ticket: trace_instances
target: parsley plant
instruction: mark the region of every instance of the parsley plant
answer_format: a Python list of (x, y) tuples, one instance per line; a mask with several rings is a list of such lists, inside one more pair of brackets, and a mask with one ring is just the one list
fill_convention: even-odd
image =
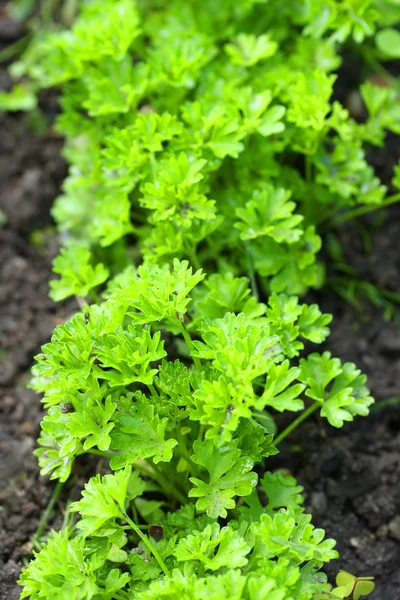
[[(44, 394), (45, 415), (37, 453), (43, 474), (66, 482), (76, 457), (92, 452), (109, 460), (110, 473), (92, 477), (70, 511), (79, 519), (51, 536), (21, 577), (22, 598), (57, 600), (197, 599), (298, 600), (335, 596), (321, 568), (336, 555), (335, 542), (313, 527), (303, 507), (302, 489), (292, 477), (266, 471), (260, 479), (256, 467), (277, 452), (278, 443), (315, 410), (335, 428), (367, 412), (372, 400), (363, 376), (353, 363), (342, 363), (327, 351), (304, 353), (305, 345), (324, 343), (331, 318), (314, 305), (301, 304), (298, 296), (324, 282), (324, 268), (318, 257), (321, 229), (398, 200), (399, 194), (390, 196), (365, 159), (368, 145), (383, 145), (386, 130), (400, 132), (400, 113), (395, 84), (381, 88), (367, 81), (360, 89), (369, 117), (366, 123), (357, 123), (332, 95), (343, 47), (351, 45), (367, 55), (374, 47), (374, 34), (395, 24), (392, 2), (381, 0), (168, 0), (88, 0), (80, 3), (78, 16), (69, 29), (54, 26), (35, 37), (11, 72), (23, 82), (7, 103), (15, 107), (29, 88), (31, 107), (33, 91), (55, 86), (60, 89), (62, 110), (55, 127), (66, 138), (65, 154), (71, 169), (53, 211), (64, 245), (53, 266), (60, 279), (51, 283), (51, 296), (57, 301), (73, 294), (94, 301), (57, 330), (36, 360), (33, 387)], [(349, 575), (339, 593), (361, 595), (372, 583)], [(274, 411), (299, 413), (288, 428), (277, 435), (273, 419)], [(262, 286), (265, 305), (258, 300), (258, 284)], [(399, 188), (399, 166), (392, 185)]]

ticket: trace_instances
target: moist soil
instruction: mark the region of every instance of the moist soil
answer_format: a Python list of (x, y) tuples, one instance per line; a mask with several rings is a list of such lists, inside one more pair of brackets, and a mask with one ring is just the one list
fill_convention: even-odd
[[(61, 141), (51, 134), (37, 135), (30, 130), (28, 117), (21, 114), (0, 116), (0, 209), (7, 220), (0, 230), (0, 600), (16, 600), (21, 590), (16, 583), (21, 568), (31, 557), (31, 540), (54, 488), (54, 483), (39, 475), (36, 460), (32, 454), (43, 414), (38, 396), (27, 388), (32, 357), (49, 338), (55, 326), (65, 320), (76, 308), (73, 301), (55, 305), (48, 297), (48, 282), (51, 276), (51, 261), (58, 249), (53, 235), (47, 232), (42, 245), (32, 233), (51, 225), (50, 208), (66, 173), (66, 166), (60, 155)], [(315, 525), (324, 528), (329, 536), (335, 538), (341, 557), (326, 568), (332, 582), (340, 567), (360, 576), (376, 576), (376, 588), (370, 600), (395, 600), (400, 598), (400, 371), (400, 333), (396, 318), (385, 322), (382, 311), (366, 303), (359, 311), (343, 301), (331, 290), (307, 298), (319, 303), (322, 309), (334, 315), (328, 349), (343, 360), (354, 362), (368, 374), (371, 391), (378, 401), (368, 418), (361, 418), (337, 431), (315, 416), (282, 443), (279, 455), (268, 461), (268, 468), (284, 468), (297, 477), (303, 486), (307, 510), (312, 512)], [(400, 208), (396, 207), (375, 227), (376, 218), (364, 219), (364, 228), (352, 226), (340, 228), (340, 236), (348, 263), (353, 265), (363, 279), (400, 293)], [(385, 149), (372, 152), (371, 161), (382, 176), (399, 158), (399, 140), (390, 136)], [(50, 526), (59, 527), (66, 499), (76, 496), (81, 484), (78, 478), (57, 504), (57, 516), (50, 520)], [(20, 33), (12, 33), (3, 23), (0, 29), (0, 40), (8, 43)], [(46, 114), (53, 114), (55, 109), (54, 97), (46, 96), (42, 100)], [(10, 84), (7, 74), (0, 71), (0, 87), (7, 88)], [(369, 251), (365, 246), (365, 230), (370, 234)]]

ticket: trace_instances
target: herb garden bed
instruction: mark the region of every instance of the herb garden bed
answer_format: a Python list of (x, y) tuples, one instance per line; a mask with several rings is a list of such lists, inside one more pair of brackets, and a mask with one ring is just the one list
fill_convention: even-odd
[[(56, 196), (65, 173), (64, 161), (59, 156), (60, 142), (46, 136), (40, 137), (30, 133), (23, 115), (3, 117), (0, 126), (6, 134), (1, 141), (0, 208), (7, 213), (9, 223), (0, 229), (1, 246), (0, 327), (3, 342), (7, 339), (7, 356), (0, 361), (1, 469), (2, 479), (0, 525), (0, 600), (17, 600), (20, 589), (16, 583), (24, 557), (30, 554), (29, 540), (37, 529), (40, 517), (49, 500), (54, 484), (39, 476), (37, 462), (32, 454), (43, 414), (37, 395), (26, 387), (32, 356), (49, 337), (55, 325), (76, 309), (73, 302), (66, 306), (55, 304), (47, 297), (53, 251), (42, 253), (28, 239), (32, 231), (48, 225), (50, 202)], [(377, 588), (370, 597), (375, 600), (394, 599), (400, 592), (400, 532), (393, 520), (400, 509), (400, 437), (400, 408), (393, 406), (381, 411), (378, 404), (376, 414), (348, 425), (338, 432), (315, 421), (304, 425), (291, 440), (296, 448), (286, 444), (274, 461), (275, 467), (289, 469), (307, 490), (306, 503), (314, 515), (314, 522), (337, 540), (341, 557), (329, 565), (328, 571), (332, 579), (340, 567), (355, 573), (376, 575)], [(383, 320), (382, 311), (365, 306), (362, 315), (335, 296), (318, 295), (317, 299), (323, 310), (333, 313), (334, 317), (329, 345), (335, 355), (359, 365), (368, 375), (372, 393), (379, 399), (386, 399), (400, 394), (400, 343), (395, 324)], [(387, 274), (395, 278), (394, 289), (400, 289), (400, 208), (393, 208), (373, 239), (374, 261), (357, 245), (358, 235), (356, 228), (347, 228), (342, 234), (351, 263), (359, 265), (368, 280), (384, 284)], [(33, 171), (41, 185), (26, 185)], [(56, 527), (60, 520), (59, 514), (56, 523), (52, 519), (49, 525)], [(15, 202), (13, 206), (8, 202), (12, 194)], [(398, 149), (393, 147), (394, 159)]]
[[(341, 299), (328, 283), (338, 274), (328, 266), (327, 288), (309, 293), (301, 301), (318, 304), (322, 312), (332, 314), (331, 334), (325, 348), (343, 361), (353, 361), (368, 377), (369, 388), (377, 401), (367, 418), (358, 418), (337, 431), (316, 413), (279, 445), (279, 454), (267, 458), (267, 471), (282, 470), (294, 476), (304, 489), (306, 511), (313, 515), (313, 526), (325, 528), (327, 537), (336, 539), (340, 557), (323, 567), (332, 582), (340, 568), (360, 576), (375, 576), (376, 587), (369, 597), (373, 600), (395, 599), (400, 596), (400, 433), (400, 339), (396, 313), (389, 322), (382, 314), (394, 310), (390, 301), (377, 308), (364, 298), (357, 306), (350, 306), (349, 301), (360, 301), (356, 292)], [(0, 116), (0, 209), (7, 219), (0, 229), (0, 482), (0, 600), (16, 600), (21, 592), (17, 582), (21, 568), (31, 557), (31, 542), (55, 485), (39, 475), (36, 459), (32, 455), (44, 413), (34, 392), (26, 388), (33, 356), (50, 337), (54, 328), (81, 309), (72, 298), (56, 305), (48, 298), (48, 282), (51, 277), (51, 262), (58, 253), (56, 234), (51, 228), (50, 208), (66, 175), (66, 166), (60, 155), (62, 141), (51, 133), (32, 134), (28, 115)], [(395, 206), (340, 227), (338, 232), (344, 259), (356, 268), (361, 281), (371, 282), (378, 288), (400, 291), (400, 206)], [(86, 456), (77, 460), (73, 472), (46, 524), (46, 531), (62, 527), (67, 502), (78, 500), (85, 483), (96, 472), (105, 473), (103, 458)], [(390, 185), (393, 168), (400, 158), (399, 139), (389, 133), (385, 148), (370, 150), (368, 159), (383, 183)], [(345, 103), (352, 84), (345, 61), (336, 89), (337, 96)], [(56, 96), (45, 94), (41, 97), (42, 109), (52, 119), (57, 109)], [(276, 417), (279, 432), (294, 419), (285, 413)], [(0, 43), (16, 35), (3, 27), (0, 31)], [(8, 76), (0, 71), (0, 86), (9, 89)], [(348, 292), (348, 287), (337, 284), (336, 291)], [(254, 468), (260, 476), (264, 473), (263, 465)]]

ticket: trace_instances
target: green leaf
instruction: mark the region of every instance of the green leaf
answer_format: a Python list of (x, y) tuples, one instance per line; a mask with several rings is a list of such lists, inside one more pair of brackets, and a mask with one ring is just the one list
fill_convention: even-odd
[(115, 334), (110, 333), (102, 335), (96, 346), (96, 354), (100, 365), (104, 370), (97, 374), (99, 378), (107, 380), (110, 386), (126, 386), (135, 382), (146, 384), (151, 384), (158, 369), (150, 368), (150, 364), (162, 359), (166, 354), (160, 332), (155, 333), (153, 337), (148, 329), (137, 326), (128, 326), (126, 330), (118, 327)]
[(128, 312), (135, 324), (143, 324), (166, 319), (176, 320), (176, 314), (183, 315), (187, 312), (187, 306), (190, 301), (189, 294), (195, 285), (205, 277), (201, 270), (193, 274), (188, 262), (174, 259), (172, 269), (144, 265), (140, 266), (136, 275), (129, 272), (114, 290), (110, 297), (111, 301), (131, 307), (135, 312)]
[(291, 507), (295, 513), (302, 513), (304, 510), (301, 505), (304, 501), (304, 497), (301, 494), (303, 487), (297, 485), (297, 481), (293, 477), (285, 475), (283, 471), (279, 471), (275, 473), (266, 472), (260, 482), (267, 498), (267, 505), (263, 506), (256, 491), (253, 491), (251, 495), (245, 498), (245, 502), (246, 506), (239, 508), (241, 519), (250, 523), (259, 521), (262, 514), (268, 514), (272, 516), (276, 513), (276, 509), (286, 508)]
[(60, 301), (72, 295), (86, 297), (92, 289), (97, 287), (105, 282), (109, 276), (109, 271), (101, 262), (94, 267), (90, 265), (91, 254), (87, 247), (74, 244), (62, 249), (59, 256), (53, 261), (53, 268), (54, 272), (62, 276), (60, 280), (54, 280), (50, 282), (50, 296), (55, 301)]
[(271, 57), (276, 53), (278, 46), (276, 42), (272, 40), (269, 34), (263, 34), (257, 37), (252, 34), (239, 33), (233, 42), (225, 45), (224, 48), (226, 52), (230, 57), (233, 64), (241, 65), (250, 67), (261, 61)]
[(125, 506), (127, 501), (139, 496), (143, 493), (145, 485), (136, 472), (132, 473), (132, 468), (130, 465), (125, 468), (112, 475), (106, 475), (101, 478), (100, 475), (91, 478), (82, 493), (82, 499), (70, 505), (70, 512), (79, 512), (82, 517), (78, 524), (78, 528), (87, 536), (92, 535), (103, 527), (107, 523), (109, 527), (115, 526), (115, 519), (123, 518), (125, 511)]
[(25, 587), (21, 594), (21, 598), (45, 598), (56, 597), (62, 600), (68, 600), (72, 595), (78, 600), (85, 600), (96, 593), (99, 589), (96, 583), (97, 577), (94, 569), (86, 558), (84, 552), (85, 541), (83, 537), (77, 537), (70, 541), (68, 529), (58, 533), (53, 530), (46, 545), (43, 546), (39, 554), (35, 553), (36, 559), (30, 564), (28, 569), (23, 569), (19, 583)]
[(202, 531), (195, 532), (194, 534), (180, 540), (174, 553), (178, 561), (198, 561), (202, 563), (206, 570), (216, 571), (223, 567), (227, 567), (233, 569), (245, 566), (248, 562), (246, 556), (250, 552), (250, 548), (240, 534), (229, 527), (224, 527), (221, 529), (217, 522), (209, 525)]
[(155, 411), (155, 407), (147, 402), (146, 398), (137, 393), (137, 401), (131, 405), (130, 414), (122, 414), (118, 419), (111, 435), (111, 449), (121, 451), (117, 455), (112, 457), (110, 464), (113, 469), (120, 469), (134, 462), (139, 458), (143, 459), (152, 458), (155, 463), (171, 461), (173, 449), (178, 443), (175, 439), (165, 439), (168, 422), (168, 418), (161, 418)]
[(305, 388), (302, 384), (289, 385), (300, 376), (300, 369), (295, 367), (290, 368), (288, 359), (279, 365), (273, 365), (269, 370), (265, 387), (263, 394), (257, 401), (255, 405), (257, 409), (262, 410), (266, 406), (270, 406), (281, 413), (286, 410), (295, 412), (304, 409), (304, 403), (299, 397)]
[(278, 471), (274, 473), (266, 472), (263, 478), (260, 482), (268, 501), (266, 508), (266, 510), (270, 512), (276, 509), (292, 507), (294, 511), (298, 511), (302, 512), (304, 510), (300, 506), (304, 501), (304, 496), (300, 495), (304, 488), (297, 485), (297, 481), (292, 476), (288, 476), (282, 471)]
[(206, 438), (220, 438), (225, 441), (231, 441), (233, 432), (237, 429), (240, 418), (250, 418), (251, 414), (250, 408), (254, 403), (254, 397), (252, 390), (247, 392), (243, 389), (238, 390), (225, 378), (221, 375), (218, 380), (210, 381), (203, 380), (199, 388), (195, 390), (194, 396), (195, 408), (190, 408), (189, 412), (192, 419), (199, 420), (202, 424), (212, 426), (207, 431)]
[(267, 324), (260, 326), (248, 322), (243, 312), (237, 316), (228, 312), (223, 319), (216, 319), (212, 321), (204, 321), (201, 327), (201, 331), (204, 342), (193, 342), (195, 350), (191, 355), (208, 360), (212, 360), (213, 367), (236, 383), (246, 385), (260, 375), (266, 373), (274, 362), (278, 360), (281, 353), (278, 336), (270, 334), (270, 330)]
[(267, 308), (267, 317), (273, 331), (279, 335), (280, 339), (280, 343), (286, 356), (292, 358), (298, 355), (300, 351), (304, 348), (304, 343), (297, 338), (306, 339), (315, 343), (322, 343), (329, 334), (329, 330), (326, 326), (332, 319), (331, 315), (321, 313), (317, 305), (313, 305), (299, 304), (299, 300), (297, 297), (273, 293), (269, 298), (269, 305)]
[(37, 107), (37, 99), (34, 88), (30, 85), (16, 84), (9, 92), (0, 92), (0, 111), (31, 111)]
[(400, 58), (400, 33), (395, 28), (389, 27), (380, 30), (377, 34), (375, 40), (376, 45), (379, 51), (383, 53), (387, 58), (392, 59)]
[(263, 189), (254, 191), (251, 200), (246, 203), (245, 208), (236, 208), (236, 215), (242, 220), (234, 225), (241, 231), (241, 239), (246, 240), (252, 239), (262, 236), (268, 236), (278, 242), (292, 243), (298, 241), (304, 232), (296, 226), (303, 221), (302, 215), (292, 215), (293, 212), (296, 207), (295, 203), (289, 200), (292, 193), (281, 188), (275, 188), (270, 185), (266, 185)]
[(229, 312), (237, 314), (242, 312), (248, 320), (258, 320), (265, 312), (265, 305), (258, 302), (252, 294), (249, 285), (249, 280), (245, 277), (234, 277), (232, 273), (228, 272), (223, 274), (217, 273), (211, 275), (204, 280), (204, 285), (196, 287), (193, 291), (193, 302), (189, 309), (189, 311), (194, 318), (193, 328), (197, 329), (203, 319), (211, 319), (222, 318)]
[(300, 240), (287, 246), (279, 243), (268, 237), (258, 238), (251, 244), (251, 253), (253, 257), (255, 269), (260, 275), (270, 277), (270, 287), (272, 292), (285, 292), (297, 295), (303, 294), (308, 287), (319, 287), (322, 282), (322, 275), (320, 267), (316, 262), (316, 255), (321, 247), (321, 238), (316, 234), (314, 226), (308, 226)]
[(263, 425), (256, 423), (254, 419), (250, 420), (242, 420), (239, 425), (236, 435), (236, 440), (238, 444), (238, 448), (242, 453), (242, 454), (247, 456), (254, 462), (261, 462), (264, 457), (272, 456), (278, 453), (278, 451), (273, 445), (273, 434)]
[(355, 415), (366, 416), (369, 412), (368, 408), (373, 403), (373, 399), (370, 395), (368, 388), (364, 385), (367, 377), (360, 372), (353, 363), (346, 363), (342, 365), (339, 359), (331, 357), (330, 352), (325, 352), (321, 355), (314, 352), (305, 359), (300, 360), (301, 373), (299, 379), (309, 387), (305, 392), (307, 396), (321, 403), (321, 415), (327, 418), (330, 424), (336, 427), (341, 427), (344, 421), (352, 421)]
[(97, 403), (90, 404), (87, 409), (77, 413), (71, 413), (65, 424), (73, 437), (84, 440), (83, 447), (85, 451), (97, 445), (100, 450), (105, 451), (109, 449), (111, 440), (110, 433), (114, 427), (114, 423), (110, 422), (117, 406), (115, 402), (112, 402), (110, 395), (106, 400), (104, 406)]
[(353, 595), (354, 600), (358, 600), (362, 596), (366, 596), (373, 592), (375, 585), (373, 581), (358, 580), (356, 584), (356, 586)]
[(197, 464), (204, 467), (209, 473), (209, 483), (191, 476), (190, 481), (196, 486), (189, 491), (189, 497), (199, 498), (196, 504), (197, 509), (206, 511), (211, 518), (226, 517), (227, 510), (235, 507), (234, 495), (244, 496), (249, 495), (257, 482), (257, 475), (251, 471), (253, 463), (248, 457), (242, 456), (234, 444), (227, 445), (217, 448), (211, 440), (200, 441), (196, 440), (193, 445), (194, 453), (192, 460)]
[(263, 544), (265, 555), (269, 558), (276, 557), (284, 553), (296, 564), (300, 564), (308, 560), (327, 561), (338, 556), (337, 552), (332, 549), (335, 544), (334, 540), (324, 540), (324, 530), (315, 528), (310, 524), (311, 516), (306, 514), (300, 514), (295, 512), (292, 507), (278, 511), (273, 517), (267, 514), (261, 515), (259, 523), (253, 523), (250, 528)]
[(261, 124), (257, 127), (257, 131), (263, 136), (266, 137), (275, 134), (283, 132), (285, 128), (285, 126), (281, 119), (285, 115), (286, 111), (285, 107), (281, 105), (275, 105), (266, 111), (261, 120)]
[(356, 581), (356, 577), (347, 572), (343, 570), (340, 570), (337, 575), (336, 578), (336, 585), (341, 587), (346, 586), (351, 586), (348, 593), (350, 594), (353, 589), (354, 585)]
[(202, 169), (206, 163), (204, 159), (197, 160), (183, 152), (157, 164), (157, 169), (154, 175), (154, 182), (144, 183), (141, 188), (143, 195), (140, 201), (141, 206), (154, 211), (151, 218), (154, 223), (174, 218), (177, 222), (181, 222), (184, 227), (188, 227), (194, 219), (208, 219), (213, 218), (215, 211), (213, 200), (208, 200), (204, 193), (204, 188), (201, 183), (203, 179)]

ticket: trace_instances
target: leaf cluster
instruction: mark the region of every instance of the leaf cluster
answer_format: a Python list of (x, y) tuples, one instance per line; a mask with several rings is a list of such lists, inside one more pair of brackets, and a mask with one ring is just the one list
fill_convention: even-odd
[[(50, 342), (43, 347), (34, 370), (34, 387), (43, 393), (48, 413), (44, 418), (37, 453), (43, 474), (66, 481), (77, 456), (93, 452), (108, 459), (112, 473), (92, 478), (70, 512), (79, 514), (75, 532), (66, 530), (53, 534), (20, 579), (24, 587), (22, 598), (90, 598), (168, 598), (182, 592), (186, 598), (260, 598), (267, 593), (278, 599), (309, 600), (317, 593), (329, 592), (325, 576), (318, 571), (324, 563), (336, 557), (333, 540), (324, 540), (324, 531), (313, 528), (303, 508), (302, 489), (291, 476), (267, 472), (260, 482), (255, 466), (276, 453), (274, 431), (264, 411), (301, 412), (308, 397), (333, 426), (338, 427), (357, 414), (367, 414), (371, 401), (364, 378), (352, 363), (342, 364), (327, 352), (304, 355), (304, 343), (323, 343), (329, 332), (330, 315), (322, 314), (317, 306), (301, 304), (296, 297), (272, 294), (268, 306), (257, 302), (250, 292), (248, 280), (228, 274), (205, 277), (201, 271), (194, 272), (187, 262), (175, 259), (171, 267), (147, 266), (126, 269), (108, 288), (106, 301), (85, 307), (69, 321), (57, 327)], [(163, 533), (160, 539), (152, 538), (150, 525), (159, 522)]]
[[(376, 0), (304, 0), (282, 7), (280, 0), (245, 0), (213, 3), (209, 0), (174, 1), (92, 0), (83, 4), (71, 29), (55, 29), (34, 38), (12, 72), (28, 78), (27, 89), (60, 86), (62, 111), (56, 127), (66, 138), (65, 154), (71, 169), (52, 214), (66, 242), (95, 249), (104, 278), (101, 256), (113, 267), (112, 249), (117, 244), (129, 263), (128, 245), (139, 247), (146, 264), (169, 264), (173, 258), (186, 259), (210, 272), (252, 273), (261, 280), (266, 290), (301, 295), (310, 287), (321, 287), (325, 277), (318, 255), (321, 247), (320, 226), (345, 215), (355, 206), (379, 207), (385, 200), (386, 189), (365, 159), (369, 145), (383, 145), (386, 130), (399, 132), (398, 83), (383, 87), (367, 82), (360, 88), (369, 119), (359, 124), (340, 103), (332, 98), (343, 45), (350, 40), (371, 54), (370, 39), (384, 27), (395, 24), (389, 4)], [(53, 295), (57, 298), (86, 291), (84, 285), (54, 283)], [(62, 256), (63, 263), (75, 261), (75, 247)], [(9, 95), (10, 108), (21, 94), (19, 86)], [(58, 258), (55, 267), (56, 273), (67, 268)]]

